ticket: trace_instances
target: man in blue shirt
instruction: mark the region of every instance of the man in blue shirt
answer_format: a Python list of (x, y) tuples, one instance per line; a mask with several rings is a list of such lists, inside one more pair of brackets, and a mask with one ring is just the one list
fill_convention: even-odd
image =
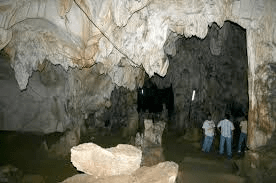
[[(223, 120), (221, 120), (217, 126), (217, 127), (221, 133), (220, 140), (220, 152), (219, 150), (220, 155), (223, 155), (224, 153), (224, 146), (226, 140), (227, 151), (227, 155), (228, 159), (231, 159), (232, 157), (232, 144), (233, 130), (235, 129), (233, 123), (229, 120), (228, 120), (230, 116), (231, 115), (227, 114), (224, 116), (227, 117)], [(219, 129), (220, 127), (221, 129), (221, 130)]]

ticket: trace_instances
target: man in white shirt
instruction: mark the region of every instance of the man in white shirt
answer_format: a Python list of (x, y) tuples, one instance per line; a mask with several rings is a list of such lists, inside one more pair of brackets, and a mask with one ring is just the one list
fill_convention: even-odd
[(204, 131), (205, 136), (203, 146), (202, 151), (206, 152), (210, 152), (210, 151), (212, 144), (214, 136), (214, 132), (215, 126), (214, 122), (211, 119), (211, 115), (209, 115), (208, 118), (208, 120), (205, 120), (202, 127)]
[(227, 151), (227, 155), (228, 159), (231, 159), (232, 157), (232, 142), (233, 130), (235, 129), (233, 124), (232, 122), (228, 120), (230, 116), (231, 115), (227, 114), (225, 115), (226, 119), (220, 121), (218, 125), (217, 124), (217, 128), (221, 127), (221, 130), (218, 130), (221, 132), (220, 141), (220, 152), (219, 150), (220, 155), (223, 155), (224, 153), (224, 145), (226, 140)]
[(247, 138), (247, 120), (245, 116), (243, 120), (243, 121), (240, 122), (241, 133), (240, 134), (238, 148), (238, 152), (240, 155), (241, 151), (243, 142), (245, 142), (246, 144)]

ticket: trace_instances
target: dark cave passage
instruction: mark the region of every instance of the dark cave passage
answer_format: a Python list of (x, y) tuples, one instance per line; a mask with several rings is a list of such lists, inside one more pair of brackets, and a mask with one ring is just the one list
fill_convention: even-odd
[(172, 86), (171, 86), (167, 88), (159, 89), (156, 85), (152, 84), (145, 84), (143, 88), (139, 88), (137, 91), (138, 98), (137, 96), (138, 109), (139, 112), (159, 113), (162, 113), (163, 109), (168, 110), (168, 115), (172, 114), (174, 109), (174, 99)]
[[(172, 128), (180, 131), (186, 128), (201, 128), (203, 122), (210, 112), (213, 120), (217, 123), (223, 118), (225, 113), (230, 114), (231, 119), (234, 123), (239, 122), (239, 118), (246, 115), (248, 111), (248, 64), (246, 40), (246, 31), (238, 25), (231, 22), (227, 21), (221, 29), (215, 23), (210, 27), (207, 36), (202, 40), (198, 38), (194, 37), (189, 38), (181, 37), (175, 42), (176, 48), (176, 55), (168, 55), (170, 63), (166, 77), (161, 77), (156, 75), (149, 79), (153, 86), (157, 86), (158, 89), (163, 89), (171, 87), (174, 95), (172, 98), (174, 105), (172, 117), (170, 123)], [(157, 106), (152, 108), (159, 108)], [(142, 101), (145, 103), (148, 101)]]

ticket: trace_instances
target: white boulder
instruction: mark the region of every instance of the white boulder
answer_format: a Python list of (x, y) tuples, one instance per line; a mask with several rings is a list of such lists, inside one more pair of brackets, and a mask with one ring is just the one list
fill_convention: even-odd
[(131, 145), (124, 144), (120, 144), (115, 147), (105, 149), (93, 143), (85, 143), (74, 147), (71, 150), (71, 162), (78, 170), (90, 175), (97, 177), (119, 175), (130, 174), (136, 170), (140, 167), (142, 155), (142, 151), (135, 147)]

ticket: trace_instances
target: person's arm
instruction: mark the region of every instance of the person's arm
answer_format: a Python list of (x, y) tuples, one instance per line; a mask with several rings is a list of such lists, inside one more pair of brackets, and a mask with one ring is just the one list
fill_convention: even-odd
[(231, 124), (232, 127), (231, 132), (232, 137), (233, 139), (234, 128), (235, 130), (233, 123), (231, 121), (232, 126)]
[(202, 132), (204, 136), (205, 134), (206, 123), (205, 122), (207, 121), (204, 121), (202, 128)]
[(206, 138), (206, 132), (205, 134), (206, 130), (205, 128), (202, 128), (203, 134)]
[(242, 125), (243, 121), (241, 121), (239, 126), (240, 126), (241, 129), (242, 127)]
[(221, 132), (221, 122), (219, 122), (218, 126), (217, 124), (217, 128), (219, 132), (220, 134)]

